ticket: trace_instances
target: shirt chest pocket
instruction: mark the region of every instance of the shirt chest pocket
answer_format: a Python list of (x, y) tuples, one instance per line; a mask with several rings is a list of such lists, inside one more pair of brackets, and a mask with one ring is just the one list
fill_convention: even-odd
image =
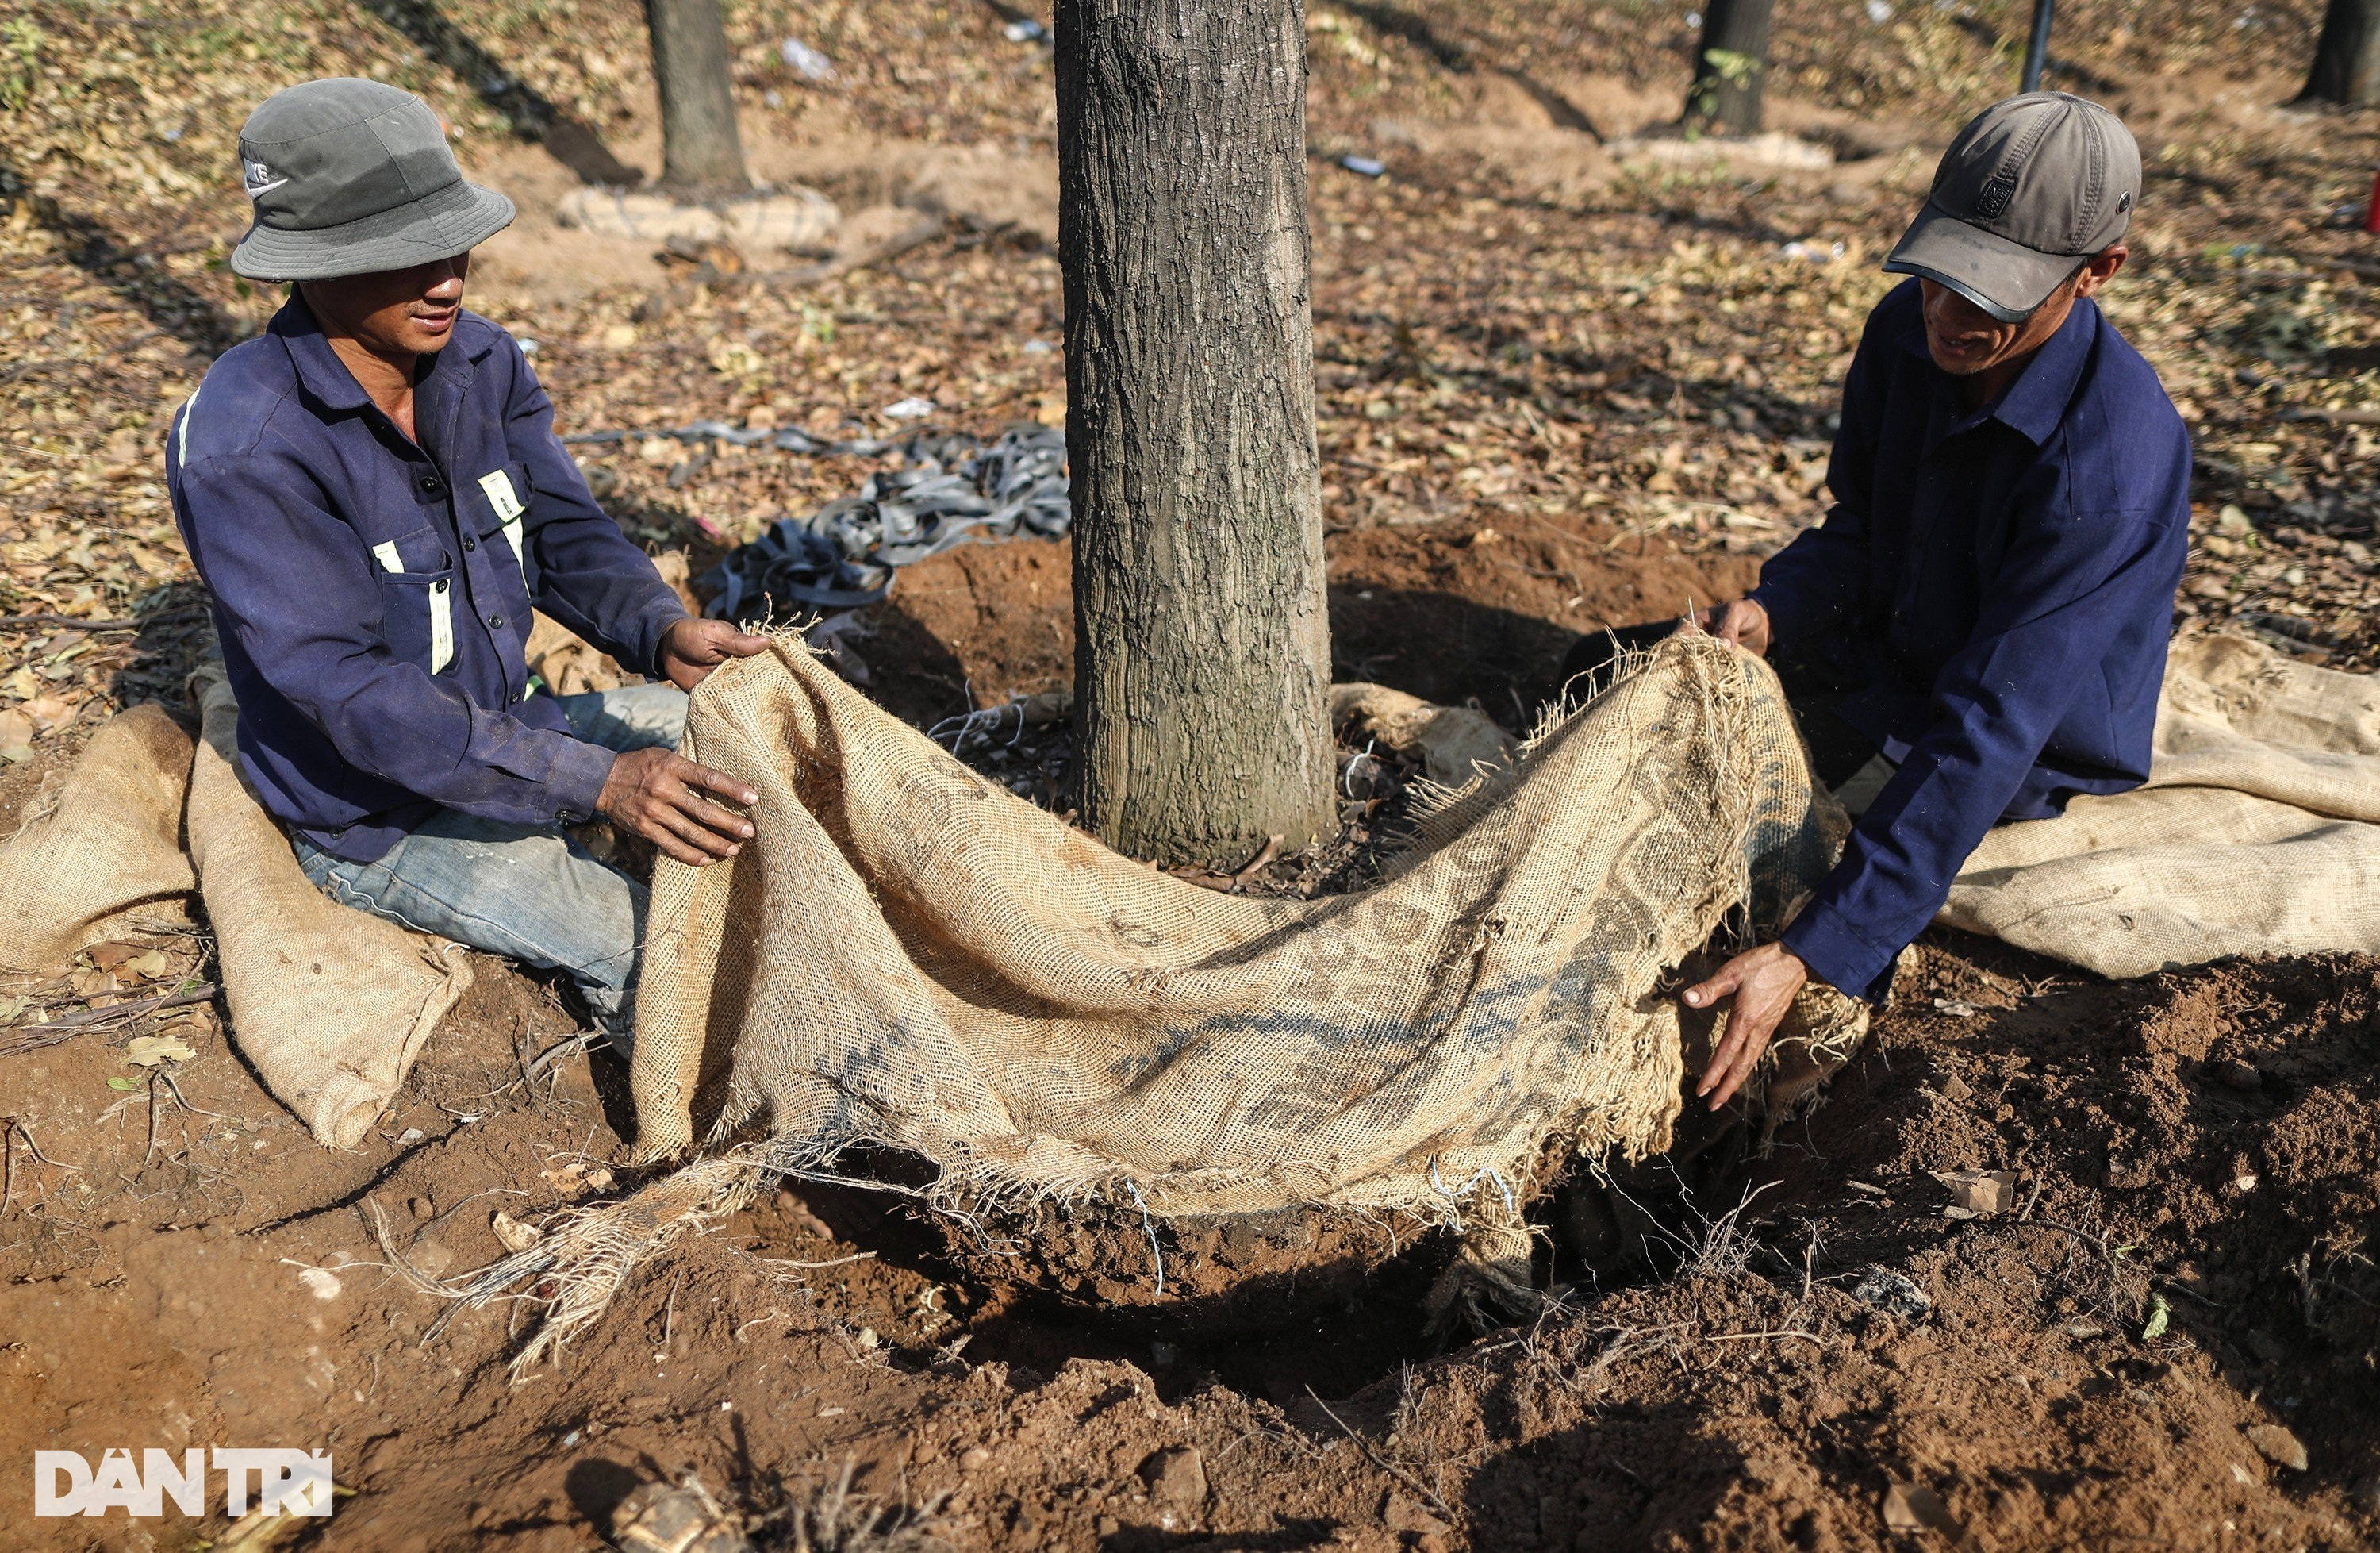
[(476, 527), (479, 539), (492, 545), (499, 538), (528, 584), (529, 569), (524, 522), (532, 490), (527, 464), (514, 460), (477, 477)]
[(382, 605), (382, 630), (393, 653), (403, 661), (424, 665), (432, 675), (444, 671), (455, 660), (455, 576), (443, 542), (433, 530), (426, 528), (371, 545), (371, 556), (378, 570)]

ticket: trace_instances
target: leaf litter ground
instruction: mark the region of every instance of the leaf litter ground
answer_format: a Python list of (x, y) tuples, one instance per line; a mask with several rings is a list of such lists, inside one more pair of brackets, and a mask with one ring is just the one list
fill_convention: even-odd
[[(326, 1157), (260, 1091), (207, 1002), (208, 940), (163, 922), (55, 981), (8, 985), (0, 1060), (8, 1179), (0, 1209), (0, 1448), (324, 1443), (357, 1496), (310, 1535), (321, 1547), (591, 1547), (637, 1485), (693, 1471), (736, 1510), (812, 1505), (843, 1473), (876, 1505), (941, 1501), (931, 1526), (954, 1547), (1167, 1547), (2366, 1546), (2380, 1528), (2374, 963), (2230, 965), (2111, 985), (1957, 935), (1932, 933), (1870, 1048), (1767, 1159), (1679, 1212), (1658, 1274), (1598, 1287), (1551, 1250), (1544, 1272), (1572, 1291), (1538, 1322), (1434, 1355), (1415, 1313), (1436, 1248), (1246, 1326), (1107, 1302), (1060, 1277), (990, 1278), (877, 1196), (817, 1186), (775, 1195), (638, 1278), (593, 1335), (518, 1389), (502, 1369), (526, 1312), (445, 1313), (387, 1269), (374, 1215), (417, 1271), (440, 1277), (492, 1260), (504, 1233), (628, 1185), (614, 1158), (632, 1124), (617, 1064), (582, 1052), (551, 988), (491, 966), (362, 1152)], [(1952, 125), (2009, 76), (2018, 6), (1827, 7), (1781, 4), (1772, 117), (1838, 159), (1798, 172), (1632, 151), (1676, 109), (1683, 12), (1618, 6), (1313, 8), (1315, 299), (1336, 668), (1524, 726), (1572, 635), (1741, 592), (1764, 556), (1817, 516), (1833, 393), (1889, 244)], [(0, 48), (0, 807), (17, 814), (109, 712), (146, 698), (176, 703), (204, 620), (162, 498), (161, 435), (200, 373), (275, 304), (222, 268), (241, 217), (222, 174), (246, 106), (306, 74), (371, 73), (427, 94), (478, 175), (525, 194), (523, 229), (485, 252), (475, 301), (537, 345), (565, 431), (656, 431), (703, 418), (882, 435), (905, 398), (976, 434), (1064, 416), (1058, 271), (1031, 220), (967, 220), (892, 261), (799, 287), (741, 278), (735, 259), (570, 249), (535, 208), (591, 169), (656, 161), (633, 6), (212, 5), (43, 9)], [(2353, 227), (2380, 120), (2285, 113), (2313, 7), (2139, 4), (2061, 30), (2061, 84), (2118, 102), (2147, 143), (2149, 186), (2114, 312), (2184, 405), (2199, 450), (2185, 624), (2228, 621), (2338, 667), (2371, 668), (2380, 351), (2366, 295), (2380, 257)], [(764, 176), (811, 180), (851, 210), (905, 194), (893, 169), (948, 144), (1047, 166), (1049, 57), (1000, 11), (882, 1), (801, 7), (731, 7), (746, 129)], [(1023, 541), (915, 567), (847, 642), (873, 693), (919, 726), (1072, 679), (1067, 550)], [(636, 436), (586, 464), (629, 532), (707, 563), (724, 545), (850, 491), (879, 466)], [(1063, 805), (1062, 729), (978, 758), (1046, 803)], [(1961, 1220), (1934, 1171), (2015, 1172), (2018, 1212)], [(1257, 1274), (1312, 1260), (1293, 1231), (1224, 1248)], [(56, 1546), (20, 1512), (0, 1519), (0, 1546)], [(787, 66), (789, 35), (829, 57), (827, 82)], [(1094, 1225), (1127, 1271), (1146, 1242)]]

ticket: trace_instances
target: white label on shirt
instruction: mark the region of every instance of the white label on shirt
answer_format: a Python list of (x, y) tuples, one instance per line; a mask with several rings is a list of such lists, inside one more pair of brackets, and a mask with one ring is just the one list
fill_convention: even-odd
[(478, 482), (499, 519), (507, 521), (519, 518), (525, 510), (509, 480), (507, 471), (500, 469), (482, 475)]
[(384, 569), (391, 573), (399, 573), (404, 569), (398, 549), (394, 542), (382, 542), (372, 546), (372, 554)]
[(490, 501), (492, 509), (503, 522), (503, 532), (526, 577), (525, 546), (522, 520), (525, 509), (509, 480), (507, 471), (497, 470), (481, 476), (479, 483)]
[(455, 651), (451, 591), (449, 581), (442, 581), (432, 584), (428, 593), (431, 632), (431, 654), (430, 672), (435, 674), (443, 670), (454, 660)]
[(177, 464), (187, 470), (188, 447), (190, 423), (200, 394), (195, 389), (183, 408), (177, 447)]

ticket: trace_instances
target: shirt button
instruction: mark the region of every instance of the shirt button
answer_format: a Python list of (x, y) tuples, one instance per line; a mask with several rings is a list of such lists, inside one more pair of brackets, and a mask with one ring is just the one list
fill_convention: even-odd
[(434, 593), (443, 595), (448, 592), (448, 584), (444, 580), (433, 583), (431, 591)]
[(435, 495), (443, 489), (443, 482), (436, 475), (422, 475), (419, 483), (419, 488), (424, 494)]
[(576, 822), (579, 817), (576, 811), (566, 808), (556, 810), (555, 818), (558, 823), (568, 824)]
[(467, 535), (462, 539), (462, 548), (468, 553), (476, 551), (476, 538)]
[(495, 615), (489, 618), (489, 624), (492, 629), (501, 629), (504, 623), (504, 618), (500, 615)]

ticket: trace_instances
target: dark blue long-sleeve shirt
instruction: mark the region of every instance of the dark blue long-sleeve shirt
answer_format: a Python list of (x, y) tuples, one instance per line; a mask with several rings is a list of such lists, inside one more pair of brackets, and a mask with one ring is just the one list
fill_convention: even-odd
[(1995, 404), (1972, 411), (1928, 354), (1916, 280), (1891, 291), (1872, 312), (1850, 370), (1828, 480), (1837, 502), (1826, 519), (1767, 561), (1754, 594), (1770, 615), (1773, 653), (1814, 656), (1852, 687), (1833, 707), (1900, 766), (1858, 824), (1839, 865), (1782, 937), (1814, 972), (1848, 993), (1879, 997), (1896, 956), (1938, 911), (1956, 873), (1994, 823), (2055, 815), (2072, 794), (2125, 791), (2145, 779), (2176, 592), (2187, 556), (2191, 454), (2187, 432), (2151, 367), (2085, 300)]
[(468, 312), (416, 387), (417, 445), (378, 410), (326, 342), (306, 305), (293, 296), (263, 334), (222, 356), (177, 416), (166, 446), (169, 488), (184, 543), (210, 592), (239, 715), (239, 760), (269, 812), (335, 856), (373, 862), (439, 806), (519, 824), (567, 823), (590, 816), (614, 756), (572, 736), (552, 695), (530, 685), (524, 652), (535, 605), (637, 672), (654, 674), (662, 633), (686, 612), (649, 559), (601, 509), (552, 429), (552, 404), (511, 336)]

